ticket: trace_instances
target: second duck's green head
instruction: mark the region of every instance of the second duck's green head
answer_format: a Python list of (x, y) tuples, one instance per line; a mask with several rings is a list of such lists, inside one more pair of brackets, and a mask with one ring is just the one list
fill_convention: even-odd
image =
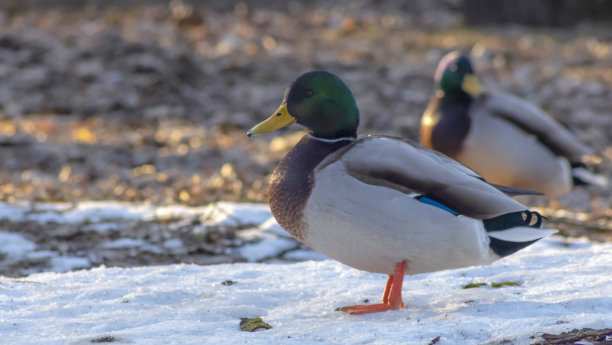
[(338, 77), (331, 73), (324, 71), (312, 71), (302, 75), (294, 81), (286, 92), (283, 101), (277, 111), (264, 121), (248, 131), (248, 135), (268, 133), (293, 123), (301, 124), (310, 130), (313, 136), (326, 139), (335, 139), (345, 137), (355, 137), (359, 121), (359, 112), (351, 91)]
[(476, 77), (470, 60), (467, 56), (463, 55), (458, 52), (451, 52), (441, 59), (436, 71), (434, 79), (445, 95), (459, 95), (465, 93), (474, 97), (480, 95), (482, 88)]

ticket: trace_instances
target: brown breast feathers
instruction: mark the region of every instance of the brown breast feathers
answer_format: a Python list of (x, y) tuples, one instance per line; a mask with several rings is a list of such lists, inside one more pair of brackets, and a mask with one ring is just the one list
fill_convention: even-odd
[(314, 169), (325, 157), (342, 147), (354, 141), (349, 139), (330, 142), (316, 139), (310, 135), (306, 135), (300, 141), (281, 161), (272, 174), (269, 190), (270, 206), (272, 213), (280, 225), (301, 242), (304, 238), (304, 231), (303, 212), (314, 185)]

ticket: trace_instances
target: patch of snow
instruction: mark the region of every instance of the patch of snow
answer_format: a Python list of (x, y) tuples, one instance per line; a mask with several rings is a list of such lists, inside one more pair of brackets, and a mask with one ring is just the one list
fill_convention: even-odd
[(156, 254), (161, 254), (164, 252), (159, 246), (150, 243), (144, 240), (129, 238), (122, 238), (109, 242), (99, 245), (103, 248), (116, 250), (127, 249), (133, 250), (137, 248), (140, 252), (148, 252)]
[(11, 204), (0, 202), (0, 219), (5, 219), (11, 221), (15, 221), (23, 219), (25, 212), (25, 207), (21, 205), (17, 204)]
[(147, 204), (139, 204), (111, 201), (86, 201), (74, 204), (36, 204), (32, 207), (19, 204), (8, 204), (0, 203), (0, 219), (4, 218), (14, 221), (34, 221), (42, 224), (51, 222), (73, 224), (92, 222), (93, 223), (116, 219), (136, 219), (151, 220), (155, 218), (155, 207)]
[(240, 239), (248, 242), (252, 242), (258, 240), (262, 238), (262, 233), (260, 229), (256, 228), (252, 228), (252, 229), (241, 230), (237, 232), (236, 233), (236, 237)]
[(330, 258), (325, 255), (315, 251), (308, 249), (299, 249), (287, 252), (281, 257), (286, 260), (301, 261), (313, 260), (316, 261), (329, 260)]
[(300, 245), (295, 240), (283, 238), (265, 238), (259, 242), (245, 245), (239, 248), (239, 254), (249, 262), (255, 262), (266, 258), (278, 256), (285, 251), (295, 248)]
[(250, 229), (241, 230), (236, 233), (237, 237), (243, 240), (248, 241), (253, 241), (258, 240), (264, 238), (274, 238), (279, 237), (291, 239), (293, 240), (293, 237), (280, 226), (273, 217), (270, 217), (260, 225), (254, 228)]
[(293, 238), (290, 234), (277, 223), (274, 217), (269, 217), (269, 218), (258, 226), (258, 230), (260, 231), (269, 233), (274, 234), (278, 236), (290, 238)]
[(154, 244), (148, 243), (147, 243), (139, 248), (143, 252), (147, 252), (155, 254), (163, 254), (164, 252), (160, 246)]
[(101, 222), (103, 223), (99, 223), (89, 224), (84, 226), (81, 228), (85, 231), (91, 231), (99, 233), (107, 233), (113, 231), (118, 230), (118, 224), (115, 222)]
[(6, 263), (11, 263), (22, 259), (27, 256), (27, 254), (35, 250), (37, 246), (34, 242), (28, 240), (19, 234), (15, 233), (0, 231), (0, 261)]
[[(68, 222), (62, 213), (54, 211), (43, 211), (45, 212), (28, 213), (23, 219), (19, 219), (19, 221), (32, 221), (37, 222), (41, 224), (54, 223), (68, 223)], [(18, 220), (13, 220), (16, 221)]]
[(46, 250), (41, 250), (43, 251), (34, 251), (27, 254), (26, 257), (27, 261), (31, 263), (36, 263), (43, 262), (53, 257), (59, 256), (58, 252)]
[(156, 209), (154, 214), (155, 218), (162, 219), (182, 217), (188, 217), (199, 216), (206, 213), (209, 209), (208, 206), (196, 207), (192, 207), (181, 205), (169, 205), (167, 206), (161, 206)]
[(208, 206), (207, 211), (201, 216), (204, 222), (209, 225), (223, 225), (230, 226), (250, 224), (260, 224), (269, 219), (271, 215), (269, 206), (265, 204), (242, 203), (218, 202)]
[(31, 213), (26, 215), (25, 219), (38, 222), (42, 224), (51, 222), (60, 223), (77, 224), (91, 222), (95, 223), (113, 219), (152, 219), (154, 214), (154, 207), (146, 204), (135, 204), (122, 202), (108, 201), (86, 201), (75, 204), (75, 207), (68, 210), (51, 210), (43, 212)]
[(7, 219), (11, 221), (34, 221), (42, 224), (51, 222), (72, 224), (85, 223), (98, 223), (110, 220), (121, 219), (135, 219), (147, 221), (158, 219), (196, 217), (200, 217), (208, 225), (224, 225), (229, 226), (253, 224), (260, 224), (271, 218), (271, 214), (267, 204), (221, 202), (199, 207), (192, 207), (180, 205), (173, 205), (156, 207), (145, 203), (131, 203), (112, 201), (85, 201), (73, 204), (39, 204), (29, 205), (22, 203), (9, 204), (0, 202), (0, 219)]
[(34, 212), (49, 211), (53, 211), (62, 212), (67, 211), (72, 208), (73, 208), (75, 204), (73, 203), (35, 203), (31, 205), (31, 210), (29, 210)]
[(178, 238), (173, 238), (175, 239), (170, 239), (165, 241), (163, 244), (164, 247), (170, 249), (179, 249), (184, 247), (183, 242), (182, 240)]
[(146, 204), (138, 204), (110, 201), (93, 201), (89, 202), (81, 202), (77, 204), (75, 208), (63, 213), (64, 221), (62, 222), (73, 224), (88, 222), (99, 222), (110, 219), (135, 219), (152, 218), (154, 211), (154, 207)]
[(143, 240), (128, 238), (122, 238), (106, 243), (100, 245), (104, 248), (111, 249), (120, 249), (133, 248), (142, 247), (148, 245), (149, 243)]
[[(612, 269), (612, 244), (591, 244), (587, 246), (565, 247), (557, 239), (546, 239), (516, 254), (488, 266), (443, 271), (406, 277), (403, 289), (406, 307), (401, 310), (358, 316), (351, 316), (334, 310), (338, 307), (359, 303), (366, 299), (373, 303), (378, 303), (387, 276), (359, 271), (330, 260), (283, 264), (230, 264), (205, 266), (177, 265), (125, 269), (115, 268), (99, 268), (62, 274), (52, 273), (34, 274), (25, 279), (0, 278), (0, 332), (4, 344), (86, 344), (99, 337), (113, 337), (118, 343), (149, 344), (243, 344), (391, 344), (428, 344), (439, 336), (439, 344), (528, 344), (538, 341), (537, 334), (558, 333), (587, 327), (598, 329), (612, 327)], [(260, 317), (273, 327), (269, 330), (253, 333), (241, 332), (238, 326), (241, 317)], [(490, 287), (462, 289), (463, 285), (473, 282), (501, 282), (505, 281), (521, 282), (521, 286), (509, 286), (496, 289)], [(236, 283), (229, 285), (220, 284), (227, 279)]]
[(77, 269), (89, 268), (91, 265), (90, 261), (86, 258), (82, 257), (68, 256), (57, 256), (51, 258), (49, 263), (51, 272), (68, 272)]

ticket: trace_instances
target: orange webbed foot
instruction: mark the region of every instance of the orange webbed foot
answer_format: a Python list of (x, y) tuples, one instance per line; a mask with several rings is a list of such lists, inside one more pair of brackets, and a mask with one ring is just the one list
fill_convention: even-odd
[(389, 275), (383, 296), (383, 303), (370, 305), (357, 305), (342, 307), (335, 310), (339, 311), (346, 312), (352, 315), (357, 315), (380, 312), (391, 310), (397, 310), (404, 307), (401, 295), (402, 284), (406, 268), (406, 262), (403, 261), (395, 265), (394, 273), (393, 275)]
[(393, 306), (389, 304), (384, 304), (380, 304), (366, 305), (356, 305), (339, 308), (336, 310), (348, 313), (352, 315), (357, 315), (373, 313), (381, 312), (391, 310), (398, 310), (403, 307), (403, 305)]

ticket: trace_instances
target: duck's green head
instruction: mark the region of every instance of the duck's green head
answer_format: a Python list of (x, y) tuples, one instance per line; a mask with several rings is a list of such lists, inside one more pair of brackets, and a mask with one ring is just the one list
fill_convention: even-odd
[(338, 77), (331, 73), (324, 71), (312, 71), (302, 75), (294, 81), (286, 92), (283, 101), (278, 109), (267, 119), (248, 131), (248, 135), (268, 133), (294, 123), (301, 124), (310, 130), (313, 136), (326, 139), (335, 139), (345, 137), (355, 137), (359, 121), (359, 112), (351, 91)]
[(463, 55), (458, 52), (452, 52), (443, 57), (437, 68), (434, 79), (444, 93), (450, 95), (456, 95), (466, 93), (471, 96), (476, 97), (482, 93), (482, 87), (476, 77), (470, 60), (467, 56)]

